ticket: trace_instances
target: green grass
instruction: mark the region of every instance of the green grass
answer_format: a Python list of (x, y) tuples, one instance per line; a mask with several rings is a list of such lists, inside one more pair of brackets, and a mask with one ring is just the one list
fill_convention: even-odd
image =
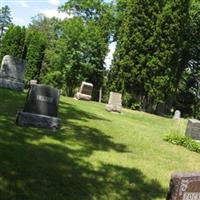
[(160, 117), (140, 112), (136, 112), (124, 109), (122, 114), (109, 113), (105, 111), (105, 105), (93, 102), (76, 101), (70, 98), (62, 97), (60, 103), (60, 116), (62, 119), (62, 126), (61, 130), (55, 133), (45, 129), (41, 129), (26, 127), (17, 127), (15, 124), (15, 116), (17, 111), (22, 109), (27, 94), (0, 89), (0, 198), (2, 200), (120, 200), (140, 200), (165, 199), (168, 188), (171, 173), (175, 171), (198, 171), (200, 168), (200, 155), (190, 151), (180, 146), (173, 145), (163, 140), (164, 136), (172, 131), (176, 130), (183, 136), (186, 123), (185, 120), (178, 121)]

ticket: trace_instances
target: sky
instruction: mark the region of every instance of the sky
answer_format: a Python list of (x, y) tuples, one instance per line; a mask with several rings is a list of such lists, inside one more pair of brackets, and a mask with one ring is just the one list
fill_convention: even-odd
[[(15, 25), (26, 26), (31, 22), (31, 18), (35, 16), (40, 13), (41, 13), (48, 17), (53, 17), (53, 16), (57, 17), (61, 19), (68, 17), (66, 13), (59, 13), (58, 11), (58, 7), (62, 5), (67, 1), (65, 0), (0, 0), (0, 7), (7, 5), (8, 5), (11, 10), (12, 21)], [(113, 53), (115, 49), (116, 43), (112, 43), (109, 47), (110, 50), (105, 60), (106, 66), (108, 68), (110, 67), (111, 61), (113, 57)]]

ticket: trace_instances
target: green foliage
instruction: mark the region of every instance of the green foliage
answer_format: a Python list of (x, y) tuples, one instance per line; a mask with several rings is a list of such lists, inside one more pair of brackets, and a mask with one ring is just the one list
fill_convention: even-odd
[(0, 9), (0, 38), (2, 37), (5, 32), (12, 23), (11, 12), (10, 13), (10, 9), (7, 5), (1, 8)]
[(123, 8), (119, 13), (118, 19), (119, 27), (116, 38), (117, 40), (117, 48), (114, 57), (113, 65), (109, 77), (111, 90), (121, 91), (123, 93), (127, 92), (135, 97), (138, 102), (142, 102), (143, 109), (149, 112), (155, 112), (157, 105), (165, 101), (169, 97), (175, 93), (183, 71), (188, 63), (188, 50), (187, 35), (189, 15), (189, 0), (180, 0), (175, 2), (170, 0), (166, 1), (153, 1), (149, 0), (141, 1), (127, 1), (119, 0), (119, 6)]
[(1, 200), (11, 199), (20, 200), (24, 199), (33, 200), (47, 200), (52, 199), (67, 200), (103, 200), (107, 199), (112, 200), (165, 200), (168, 186), (169, 186), (169, 174), (178, 169), (181, 171), (198, 171), (200, 167), (199, 154), (195, 154), (185, 150), (179, 146), (172, 145), (162, 140), (164, 131), (170, 129), (174, 121), (172, 120), (141, 112), (124, 109), (122, 114), (115, 114), (105, 111), (105, 104), (91, 102), (75, 101), (71, 98), (61, 96), (59, 107), (59, 115), (62, 120), (62, 127), (56, 134), (46, 129), (33, 128), (29, 127), (16, 127), (15, 121), (16, 112), (22, 109), (26, 99), (26, 94), (8, 90), (0, 89), (0, 151), (0, 192)]
[[(108, 46), (111, 32), (112, 32), (110, 4), (99, 1), (80, 1), (72, 0), (64, 4), (61, 8), (62, 11), (69, 13), (74, 12), (74, 18), (66, 20), (60, 23), (59, 30), (59, 37), (50, 44), (47, 49), (45, 55), (45, 61), (43, 71), (44, 76), (42, 81), (52, 83), (58, 86), (70, 96), (73, 96), (76, 89), (80, 85), (83, 80), (93, 83), (95, 87), (94, 91), (96, 91), (95, 99), (99, 98), (97, 92), (104, 83), (104, 78), (105, 72), (104, 61), (108, 51)], [(60, 70), (60, 80), (56, 83), (53, 77)]]
[(43, 59), (47, 42), (47, 39), (43, 33), (39, 32), (36, 30), (31, 30), (27, 32), (26, 39), (26, 46), (27, 50), (26, 61), (27, 61), (26, 66), (26, 71), (25, 76), (26, 82), (30, 81), (31, 79), (35, 79), (39, 81), (40, 81), (40, 74), (42, 66)]
[(25, 37), (26, 31), (24, 27), (17, 26), (11, 25), (8, 30), (4, 36), (1, 41), (0, 58), (0, 60), (2, 60), (3, 56), (7, 55), (11, 55), (20, 58), (25, 58), (26, 51), (25, 50)]
[(185, 70), (183, 74), (179, 85), (176, 102), (176, 107), (182, 111), (183, 115), (188, 116), (192, 116), (200, 119), (200, 50), (199, 52), (200, 46), (200, 33), (199, 29), (200, 25), (200, 5), (199, 1), (194, 0), (196, 1), (192, 1), (191, 7), (190, 10), (190, 17), (189, 36), (190, 34), (189, 41), (189, 52), (190, 58), (189, 56), (190, 62), (189, 60), (188, 66)]
[(186, 148), (191, 151), (193, 151), (199, 153), (200, 153), (200, 143), (196, 142), (190, 138), (188, 137), (183, 136), (176, 134), (172, 134), (165, 136), (164, 140), (173, 144), (182, 146)]

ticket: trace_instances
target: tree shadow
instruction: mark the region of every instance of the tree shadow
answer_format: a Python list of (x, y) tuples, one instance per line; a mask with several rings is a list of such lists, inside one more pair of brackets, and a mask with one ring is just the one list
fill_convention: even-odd
[(67, 200), (65, 199), (74, 200), (107, 199), (121, 199), (150, 200), (159, 197), (164, 197), (166, 192), (156, 180), (147, 180), (143, 173), (139, 169), (133, 168), (128, 168), (112, 165), (102, 164), (97, 170), (89, 163), (83, 160), (79, 151), (57, 145), (50, 144), (34, 145), (29, 143), (9, 142), (8, 143), (0, 141), (0, 156), (1, 160), (0, 165), (0, 186), (0, 199), (5, 200), (19, 200), (23, 199), (36, 200), (47, 200), (52, 199)]
[(99, 117), (99, 116), (93, 113), (84, 111), (77, 108), (78, 107), (72, 104), (61, 101), (60, 102), (59, 107), (60, 113), (59, 111), (61, 118), (62, 116), (62, 121), (63, 119), (65, 123), (66, 120), (74, 120), (72, 119), (86, 121), (93, 119), (91, 120), (96, 120), (109, 121), (107, 122), (111, 121), (106, 118)]
[[(92, 155), (94, 151), (115, 151), (121, 153), (129, 151), (124, 144), (114, 142), (111, 137), (97, 128), (92, 128), (82, 124), (77, 123), (78, 121), (97, 120), (107, 120), (89, 112), (86, 112), (77, 108), (71, 104), (61, 104), (61, 116), (63, 120), (63, 128), (55, 134), (46, 129), (41, 129), (26, 127), (15, 127), (15, 113), (19, 106), (23, 105), (25, 95), (21, 94), (17, 98), (18, 105), (14, 104), (12, 97), (17, 96), (9, 92), (6, 97), (12, 98), (4, 100), (4, 105), (0, 103), (0, 110), (4, 109), (0, 114), (0, 200), (72, 200), (117, 199), (149, 200), (160, 197), (165, 197), (166, 191), (156, 180), (148, 180), (140, 170), (135, 168), (127, 168), (115, 165), (111, 165), (100, 163), (98, 167), (93, 166), (87, 159)], [(3, 106), (10, 110), (7, 112)]]

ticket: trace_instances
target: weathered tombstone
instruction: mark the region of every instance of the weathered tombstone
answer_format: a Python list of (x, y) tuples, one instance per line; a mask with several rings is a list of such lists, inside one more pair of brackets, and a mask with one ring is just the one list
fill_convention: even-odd
[(122, 95), (120, 93), (110, 92), (109, 101), (107, 105), (106, 106), (106, 110), (110, 112), (121, 112), (122, 106)]
[(37, 80), (30, 80), (30, 86), (36, 84), (37, 84)]
[(185, 135), (188, 136), (195, 140), (200, 140), (200, 121), (196, 119), (189, 119), (188, 122)]
[(22, 59), (16, 58), (12, 56), (8, 55), (7, 55), (3, 57), (3, 58), (0, 71), (0, 87), (3, 88), (7, 88), (19, 91), (23, 91), (24, 87), (24, 82), (23, 84), (25, 65), (25, 61)]
[(200, 200), (200, 173), (173, 173), (171, 179), (170, 184), (170, 188), (167, 196), (167, 200)]
[(90, 101), (92, 97), (93, 85), (92, 83), (82, 82), (79, 92), (76, 93), (74, 97), (75, 99), (80, 100), (86, 100)]
[(181, 112), (178, 110), (176, 110), (174, 114), (173, 119), (180, 119), (181, 117)]
[(58, 89), (52, 88), (48, 86), (37, 84), (39, 85), (31, 85), (30, 89), (29, 89), (24, 109), (23, 111), (17, 113), (17, 117), (16, 121), (17, 125), (19, 125), (24, 126), (29, 125), (37, 127), (49, 128), (58, 129), (60, 126), (61, 121), (58, 117), (58, 106), (60, 93)]

